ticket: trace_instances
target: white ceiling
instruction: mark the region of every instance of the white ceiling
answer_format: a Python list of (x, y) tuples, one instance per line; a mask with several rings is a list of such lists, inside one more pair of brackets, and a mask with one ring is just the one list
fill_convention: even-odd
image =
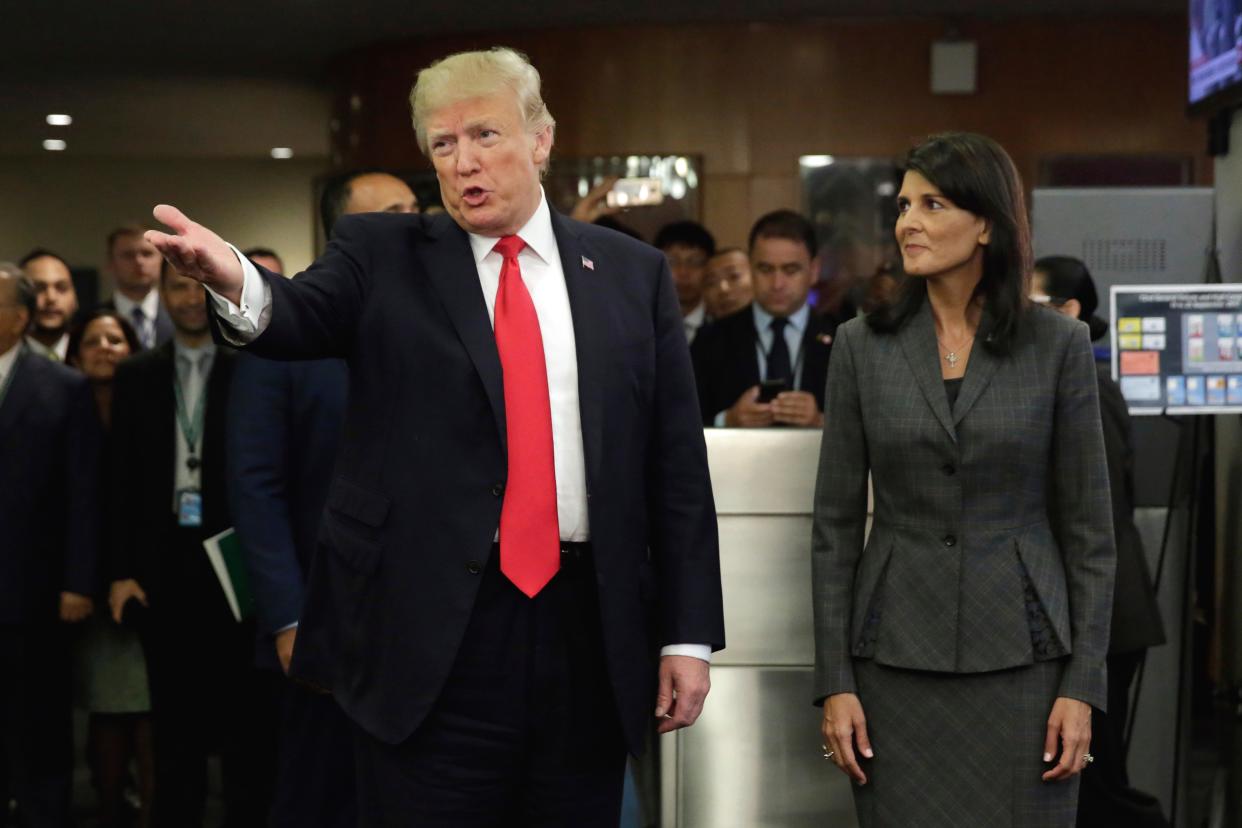
[[(299, 157), (327, 157), (330, 101), (322, 84), (325, 64), (335, 55), (379, 41), (475, 31), (500, 31), (524, 28), (711, 21), (790, 20), (841, 17), (989, 17), (1027, 15), (1176, 14), (1184, 11), (1187, 0), (773, 0), (528, 0), (472, 0), (467, 4), (385, 0), (114, 0), (1, 0), (5, 34), (0, 61), (0, 156), (40, 153), (43, 138), (65, 137), (72, 153), (109, 156), (258, 157), (274, 146), (292, 146)], [(47, 113), (65, 110), (77, 119), (71, 128), (56, 130), (43, 124)]]

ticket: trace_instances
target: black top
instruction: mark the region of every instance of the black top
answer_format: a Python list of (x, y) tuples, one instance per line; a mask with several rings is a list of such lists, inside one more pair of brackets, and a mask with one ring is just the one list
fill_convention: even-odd
[(958, 396), (964, 379), (963, 377), (952, 379), (945, 379), (944, 384), (950, 411), (954, 408)]

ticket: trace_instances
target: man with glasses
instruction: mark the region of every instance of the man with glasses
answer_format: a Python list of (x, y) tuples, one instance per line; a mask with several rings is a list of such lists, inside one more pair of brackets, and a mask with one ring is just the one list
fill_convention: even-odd
[(692, 343), (702, 327), (709, 321), (703, 299), (703, 282), (707, 261), (715, 252), (715, 240), (708, 230), (698, 223), (686, 220), (666, 225), (657, 233), (654, 244), (667, 258), (677, 292), (687, 342)]

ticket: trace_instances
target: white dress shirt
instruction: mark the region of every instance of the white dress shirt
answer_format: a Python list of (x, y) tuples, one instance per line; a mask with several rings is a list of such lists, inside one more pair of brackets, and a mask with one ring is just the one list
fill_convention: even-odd
[[(191, 423), (200, 397), (207, 393), (207, 383), (217, 346), (209, 342), (197, 348), (190, 348), (174, 339), (174, 368), (182, 384), (186, 416)], [(174, 415), (175, 444), (176, 448), (173, 501), (173, 512), (178, 513), (180, 505), (176, 494), (183, 490), (201, 490), (203, 428), (198, 429), (193, 454), (199, 458), (201, 464), (190, 470), (188, 463), (190, 452), (178, 418)], [(183, 363), (188, 359), (188, 366)]]
[(47, 346), (29, 334), (26, 338), (26, 343), (33, 350), (42, 356), (62, 363), (66, 362), (70, 334), (64, 333), (51, 347)]
[(159, 309), (159, 291), (153, 288), (140, 302), (135, 302), (119, 291), (115, 291), (112, 298), (117, 311), (127, 322), (134, 323), (133, 313), (134, 307), (141, 307), (144, 316), (141, 329), (136, 330), (140, 340), (146, 347), (153, 347), (155, 343), (155, 324)]
[(683, 316), (683, 326), (686, 338), (688, 344), (692, 344), (698, 332), (707, 321), (705, 303), (701, 302), (696, 308), (689, 313)]
[[(540, 203), (531, 218), (516, 234), (526, 243), (518, 258), (523, 280), (535, 308), (540, 327), (548, 379), (560, 537), (564, 541), (585, 542), (590, 538), (586, 493), (585, 464), (578, 392), (576, 344), (566, 282), (546, 197), (541, 193)], [(245, 274), (240, 307), (209, 289), (208, 293), (221, 319), (233, 329), (226, 338), (241, 344), (254, 340), (266, 328), (271, 316), (272, 291), (253, 265), (233, 247)], [(494, 325), (494, 308), (503, 258), (494, 248), (499, 239), (470, 233), (469, 239), (489, 316)], [(661, 655), (688, 655), (710, 662), (712, 649), (706, 644), (675, 644), (662, 647)]]
[(16, 359), (22, 346), (22, 342), (20, 339), (16, 344), (0, 355), (0, 404), (3, 404), (4, 391), (10, 375), (14, 367)]

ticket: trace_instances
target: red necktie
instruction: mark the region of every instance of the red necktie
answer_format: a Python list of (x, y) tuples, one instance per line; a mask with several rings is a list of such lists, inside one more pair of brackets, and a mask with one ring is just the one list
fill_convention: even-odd
[(526, 245), (518, 236), (505, 236), (494, 246), (503, 258), (494, 314), (494, 333), (502, 367), (508, 453), (508, 476), (501, 514), (499, 532), (501, 571), (526, 595), (533, 598), (556, 573), (561, 563), (552, 430), (546, 365), (538, 317), (521, 275), (518, 254)]

